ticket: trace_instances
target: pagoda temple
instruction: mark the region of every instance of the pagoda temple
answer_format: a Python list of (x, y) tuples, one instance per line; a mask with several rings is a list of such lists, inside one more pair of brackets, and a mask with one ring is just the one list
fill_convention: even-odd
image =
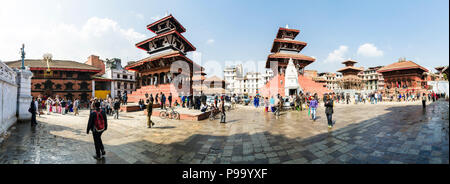
[(355, 67), (354, 64), (358, 62), (352, 60), (348, 60), (343, 62), (341, 63), (346, 65), (345, 66), (345, 67), (336, 71), (342, 73), (343, 77), (342, 78), (338, 80), (339, 86), (340, 84), (341, 89), (346, 90), (360, 90), (363, 88), (363, 84), (362, 79), (357, 74), (364, 70), (363, 68)]
[(195, 63), (186, 56), (186, 52), (195, 51), (196, 49), (181, 33), (187, 31), (171, 14), (147, 26), (149, 30), (157, 35), (136, 44), (136, 47), (145, 51), (150, 55), (146, 58), (128, 64), (124, 69), (136, 71), (138, 76), (137, 84), (141, 87), (128, 96), (128, 102), (137, 102), (141, 99), (146, 99), (146, 94), (154, 96), (162, 92), (167, 97), (172, 93), (174, 103), (176, 99), (180, 103), (180, 96), (193, 94), (192, 86), (193, 81), (192, 79), (194, 75), (205, 75), (203, 68)]
[(415, 90), (421, 91), (426, 90), (427, 86), (427, 74), (425, 74), (429, 71), (425, 68), (411, 61), (408, 61), (402, 57), (398, 62), (388, 65), (378, 70), (378, 72), (382, 73), (383, 77), (385, 81), (385, 88), (390, 92), (396, 92), (417, 91)]
[(315, 61), (314, 58), (300, 54), (301, 51), (306, 47), (307, 43), (305, 42), (294, 40), (300, 32), (300, 30), (294, 29), (289, 29), (286, 25), (286, 28), (280, 27), (272, 44), (271, 53), (268, 57), (266, 63), (266, 68), (274, 70), (274, 77), (268, 81), (264, 87), (260, 90), (262, 95), (267, 97), (279, 95), (283, 96), (294, 95), (304, 92), (316, 93), (320, 95), (331, 91), (321, 85), (315, 82), (309, 77), (304, 76), (305, 71), (304, 68)]

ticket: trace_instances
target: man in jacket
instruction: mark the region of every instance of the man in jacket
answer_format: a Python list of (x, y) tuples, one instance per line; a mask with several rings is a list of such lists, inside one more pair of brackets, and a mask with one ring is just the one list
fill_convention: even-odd
[(165, 109), (165, 103), (166, 99), (164, 94), (161, 92), (160, 98), (162, 99), (160, 99), (161, 103), (161, 109)]
[(37, 125), (36, 118), (36, 116), (37, 110), (35, 102), (35, 99), (34, 96), (32, 100), (28, 111), (32, 114), (31, 121), (31, 126), (33, 126)]
[(120, 103), (118, 99), (116, 99), (114, 105), (115, 117), (113, 118), (118, 119), (119, 119), (119, 113), (120, 107)]
[(225, 100), (223, 96), (221, 98), (220, 104), (221, 118), (220, 123), (225, 123), (226, 118), (225, 109)]
[(170, 93), (168, 98), (169, 106), (170, 107), (172, 107), (172, 93)]
[[(107, 130), (107, 118), (106, 113), (107, 112), (100, 110), (100, 103), (96, 101), (95, 106), (95, 110), (92, 112), (90, 114), (87, 127), (87, 133), (88, 135), (90, 131), (92, 131), (96, 153), (95, 157), (94, 155), (93, 157), (98, 160), (102, 159), (102, 157), (106, 154), (104, 148), (101, 138), (102, 133)], [(96, 118), (102, 118), (104, 122), (104, 129), (102, 130), (97, 130), (95, 124), (98, 119)]]
[(332, 119), (333, 109), (333, 105), (334, 107), (333, 101), (330, 97), (330, 96), (327, 95), (326, 98), (325, 104), (324, 104), (326, 108), (325, 111), (328, 123), (328, 128), (331, 129), (333, 125)]
[(147, 124), (148, 128), (152, 128), (150, 127), (154, 126), (154, 124), (151, 120), (153, 105), (153, 101), (150, 100), (148, 105), (147, 106)]
[(314, 122), (316, 119), (316, 110), (318, 106), (318, 103), (315, 97), (312, 97), (312, 100), (310, 101), (311, 115)]

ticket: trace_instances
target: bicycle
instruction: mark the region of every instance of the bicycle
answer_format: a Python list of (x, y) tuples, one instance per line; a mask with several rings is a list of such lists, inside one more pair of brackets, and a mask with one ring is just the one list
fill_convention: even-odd
[(218, 108), (217, 109), (214, 105), (210, 107), (210, 111), (211, 109), (210, 113), (209, 118), (211, 121), (217, 119), (216, 115), (220, 113), (218, 112), (220, 112)]
[(164, 108), (165, 110), (160, 112), (159, 116), (163, 119), (167, 119), (165, 118), (171, 119), (180, 120), (180, 115), (179, 113), (175, 111), (173, 107), (170, 107), (171, 112), (170, 110), (169, 112), (169, 108)]

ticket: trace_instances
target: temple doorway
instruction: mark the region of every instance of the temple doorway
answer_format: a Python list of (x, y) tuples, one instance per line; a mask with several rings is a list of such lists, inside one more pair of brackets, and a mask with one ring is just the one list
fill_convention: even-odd
[(297, 95), (297, 89), (289, 89), (289, 96), (293, 95)]

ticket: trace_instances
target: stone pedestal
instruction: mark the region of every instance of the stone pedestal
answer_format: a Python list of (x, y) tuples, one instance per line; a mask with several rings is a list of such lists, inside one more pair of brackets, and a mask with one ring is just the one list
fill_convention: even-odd
[(21, 69), (17, 71), (17, 77), (18, 87), (19, 85), (17, 92), (17, 113), (18, 121), (30, 121), (31, 119), (31, 113), (28, 112), (32, 99), (31, 92), (31, 78), (33, 75), (31, 71), (27, 68), (25, 69)]

